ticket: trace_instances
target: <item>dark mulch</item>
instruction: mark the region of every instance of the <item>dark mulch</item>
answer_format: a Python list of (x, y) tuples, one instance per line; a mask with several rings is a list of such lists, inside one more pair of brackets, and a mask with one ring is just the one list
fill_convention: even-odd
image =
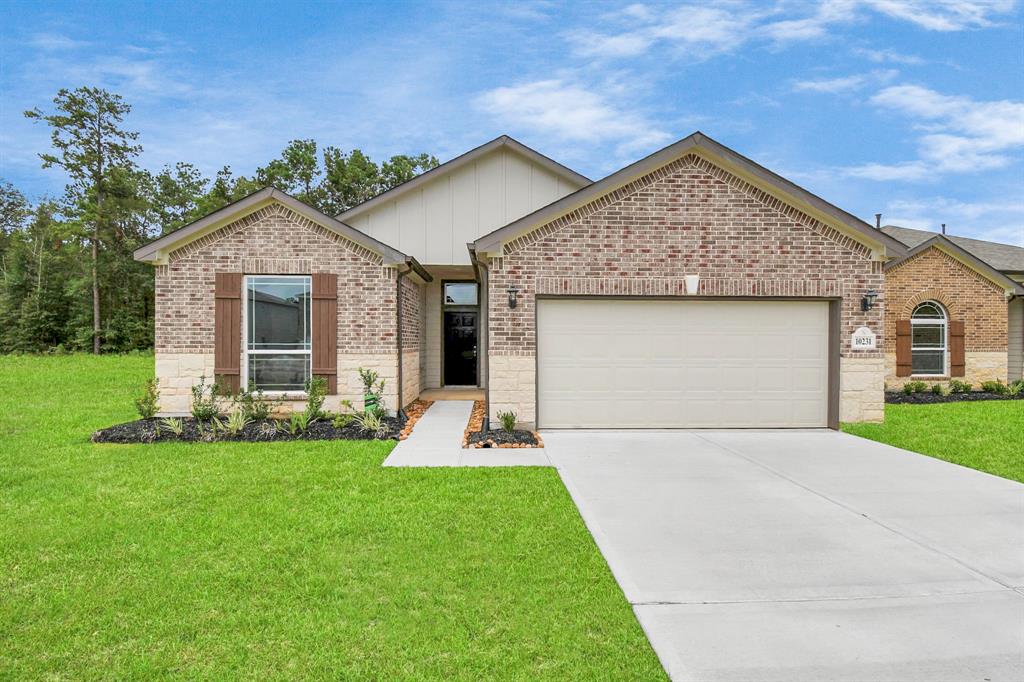
[(530, 431), (522, 430), (517, 430), (510, 432), (501, 430), (471, 432), (467, 434), (467, 443), (469, 447), (478, 447), (482, 448), (510, 446), (537, 447), (539, 443), (536, 434)]
[(386, 431), (380, 436), (364, 431), (354, 421), (341, 428), (335, 428), (329, 419), (319, 419), (310, 424), (307, 430), (301, 434), (293, 435), (288, 432), (288, 422), (284, 420), (269, 419), (250, 423), (236, 436), (219, 431), (214, 435), (208, 421), (201, 426), (193, 417), (182, 418), (183, 432), (179, 437), (163, 426), (159, 418), (139, 420), (116, 425), (96, 432), (92, 435), (93, 442), (106, 443), (199, 442), (269, 442), (303, 440), (397, 440), (405, 424), (405, 418), (385, 417), (383, 421), (387, 427)]
[(891, 404), (934, 404), (958, 402), (965, 402), (995, 400), (1017, 400), (1024, 399), (1024, 391), (1015, 396), (976, 391), (965, 393), (952, 393), (948, 395), (935, 394), (930, 392), (925, 392), (906, 394), (902, 392), (888, 391), (885, 395), (885, 402)]

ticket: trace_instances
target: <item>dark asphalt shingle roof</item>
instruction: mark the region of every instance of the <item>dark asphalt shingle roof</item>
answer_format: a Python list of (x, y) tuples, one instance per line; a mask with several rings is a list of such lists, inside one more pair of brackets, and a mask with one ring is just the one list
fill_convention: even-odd
[[(1004, 272), (1024, 272), (1024, 247), (1016, 246), (952, 235), (945, 235), (948, 239), (997, 270)], [(938, 233), (926, 230), (907, 228), (891, 225), (886, 225), (881, 228), (883, 232), (912, 248), (934, 237)]]

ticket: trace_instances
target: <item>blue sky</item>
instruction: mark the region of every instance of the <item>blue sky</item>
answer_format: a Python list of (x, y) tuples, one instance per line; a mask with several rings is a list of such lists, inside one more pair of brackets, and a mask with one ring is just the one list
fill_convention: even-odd
[(180, 160), (195, 163), (210, 175), (225, 164), (244, 174), (275, 156), (290, 139), (308, 137), (344, 148), (358, 147), (375, 157), (428, 151), (445, 160), (504, 132), (595, 179), (698, 129), (869, 222), (880, 211), (888, 222), (930, 229), (945, 221), (952, 233), (1024, 244), (1024, 52), (1021, 9), (1013, 0), (858, 0), (641, 4), (524, 2), (392, 3), (143, 2), (72, 3), (0, 0), (0, 175), (33, 197), (59, 193), (64, 182), (57, 170), (41, 170), (36, 153), (48, 149), (48, 131), (22, 118), (23, 109), (47, 107), (58, 88), (96, 84), (122, 94), (134, 107), (127, 124), (140, 132), (143, 165), (154, 170)]

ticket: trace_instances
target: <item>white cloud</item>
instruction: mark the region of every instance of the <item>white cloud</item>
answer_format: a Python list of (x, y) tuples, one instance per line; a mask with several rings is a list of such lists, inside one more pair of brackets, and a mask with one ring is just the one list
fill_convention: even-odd
[(27, 41), (28, 45), (39, 50), (48, 51), (56, 51), (71, 50), (88, 46), (88, 42), (74, 39), (62, 34), (41, 32), (31, 35)]
[[(609, 27), (600, 30), (587, 28), (569, 31), (566, 36), (579, 57), (606, 59), (638, 57), (666, 45), (687, 58), (703, 58), (733, 51), (750, 42), (767, 42), (775, 45), (822, 40), (838, 25), (867, 21), (874, 15), (911, 23), (926, 30), (948, 32), (993, 26), (999, 16), (1009, 14), (1014, 8), (1016, 0), (823, 0), (815, 4), (783, 2), (771, 6), (739, 0), (719, 0), (715, 2), (693, 3), (670, 9), (654, 8), (636, 3), (618, 11), (604, 14), (598, 19)], [(909, 64), (922, 64), (922, 58), (889, 50), (868, 51), (859, 51), (875, 61)]]
[(927, 30), (945, 32), (992, 26), (996, 16), (1011, 12), (1016, 4), (1014, 0), (865, 0), (866, 4), (876, 11), (893, 18), (907, 21)]
[(902, 53), (889, 49), (875, 49), (857, 48), (852, 51), (856, 55), (878, 63), (889, 63), (909, 65), (923, 65), (927, 61), (916, 55)]
[(645, 53), (655, 45), (664, 43), (689, 56), (702, 58), (734, 49), (746, 40), (749, 26), (755, 17), (752, 11), (736, 11), (733, 2), (721, 6), (685, 5), (659, 14), (644, 5), (630, 5), (617, 18), (628, 24), (642, 24), (619, 32), (604, 32), (581, 30), (570, 32), (566, 35), (578, 56), (605, 59), (637, 56)]
[(918, 160), (891, 165), (870, 164), (849, 169), (849, 175), (877, 180), (917, 180), (944, 173), (968, 173), (1007, 166), (1014, 160), (1010, 153), (1024, 146), (1024, 102), (1006, 100), (978, 101), (968, 97), (946, 95), (918, 85), (901, 85), (885, 88), (869, 100), (874, 106), (910, 117), (917, 128), (924, 133), (918, 140)]
[(849, 76), (827, 79), (807, 80), (795, 82), (792, 88), (796, 91), (804, 91), (836, 94), (860, 89), (871, 83), (892, 81), (899, 73), (894, 70), (881, 70), (866, 74), (857, 74)]
[(628, 107), (617, 107), (601, 95), (580, 84), (558, 79), (546, 79), (492, 89), (481, 94), (474, 100), (477, 108), (512, 128), (551, 137), (563, 141), (616, 144), (621, 152), (648, 148), (664, 143), (671, 136)]

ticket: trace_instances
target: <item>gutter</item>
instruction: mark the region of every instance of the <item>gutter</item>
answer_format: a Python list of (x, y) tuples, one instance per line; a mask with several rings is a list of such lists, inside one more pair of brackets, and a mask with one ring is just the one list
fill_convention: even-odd
[[(479, 355), (479, 375), (484, 379), (485, 411), (482, 427), (484, 431), (490, 431), (489, 416), (490, 398), (489, 375), (489, 272), (485, 263), (479, 260), (474, 243), (467, 243), (470, 258), (476, 278), (480, 283), (479, 291), (480, 297), (479, 303), (481, 312), (478, 344), (483, 346)], [(481, 345), (479, 339), (483, 341)]]

